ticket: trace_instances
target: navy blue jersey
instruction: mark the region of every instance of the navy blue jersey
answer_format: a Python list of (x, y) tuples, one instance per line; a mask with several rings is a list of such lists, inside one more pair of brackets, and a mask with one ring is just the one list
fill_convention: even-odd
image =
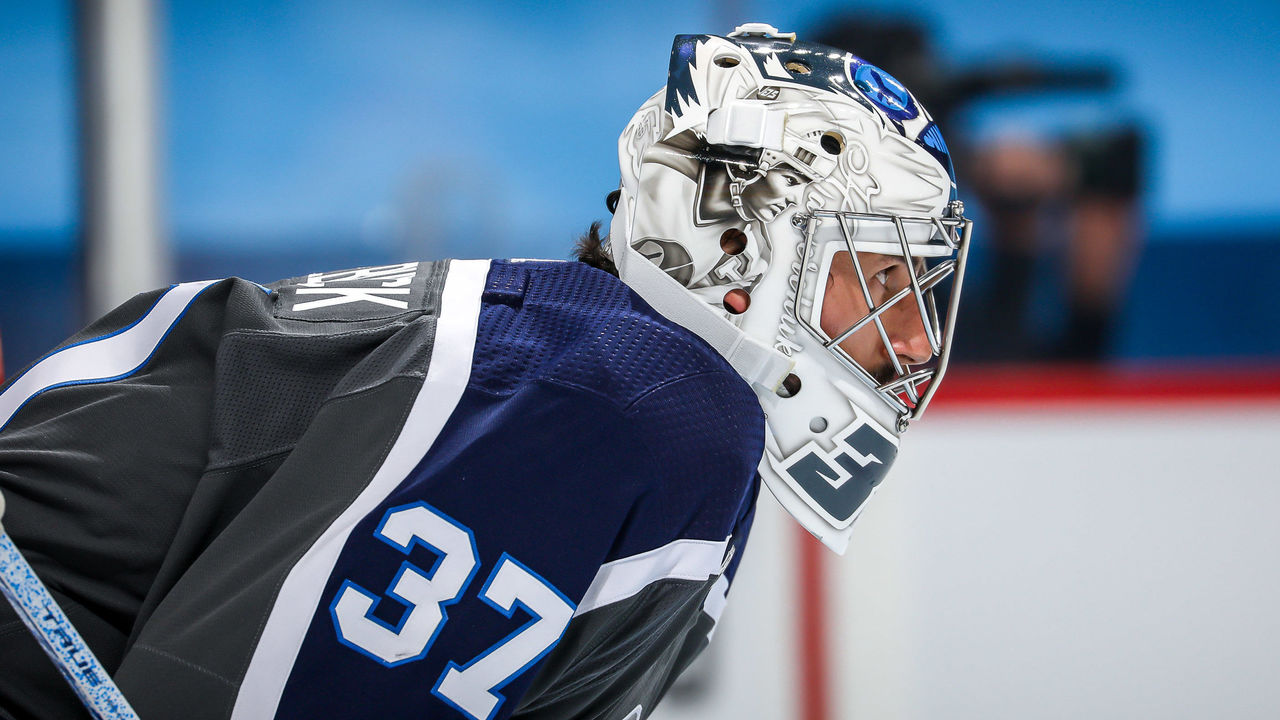
[[(9, 501), (8, 529), (61, 599), (103, 630), (86, 634), (143, 718), (643, 718), (705, 643), (722, 606), (751, 524), (764, 431), (762, 412), (750, 388), (717, 353), (690, 332), (659, 315), (614, 277), (574, 262), (451, 261), (315, 274), (263, 287), (237, 280), (183, 285), (134, 300), (13, 379), (0, 398), (0, 483)], [(86, 550), (105, 527), (126, 537)]]

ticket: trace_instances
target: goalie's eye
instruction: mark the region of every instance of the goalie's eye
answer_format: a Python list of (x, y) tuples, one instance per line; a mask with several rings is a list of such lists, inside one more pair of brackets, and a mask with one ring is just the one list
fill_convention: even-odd
[(874, 279), (887, 288), (888, 282), (889, 269), (887, 268), (874, 274)]

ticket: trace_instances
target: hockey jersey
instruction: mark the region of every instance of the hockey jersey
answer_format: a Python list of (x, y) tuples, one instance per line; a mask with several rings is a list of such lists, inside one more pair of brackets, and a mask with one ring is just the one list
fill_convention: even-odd
[[(0, 484), (9, 502), (5, 525), (143, 718), (610, 718), (643, 718), (706, 642), (719, 614), (751, 524), (764, 436), (763, 412), (749, 387), (712, 348), (659, 314), (614, 277), (576, 262), (440, 261), (314, 274), (264, 286), (237, 279), (183, 284), (131, 300), (13, 378), (0, 395)], [(12, 716), (78, 717), (74, 704), (6, 608), (0, 619), (0, 700)]]

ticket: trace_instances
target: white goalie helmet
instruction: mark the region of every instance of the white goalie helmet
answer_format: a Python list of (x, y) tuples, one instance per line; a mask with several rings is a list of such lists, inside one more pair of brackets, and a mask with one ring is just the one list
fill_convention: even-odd
[(717, 349), (758, 393), (767, 421), (766, 450), (759, 469), (769, 489), (801, 524), (839, 554), (848, 544), (851, 526), (896, 457), (901, 433), (925, 410), (945, 371), (971, 228), (957, 200), (949, 153), (935, 124), (911, 94), (888, 73), (848, 53), (783, 34), (764, 24), (747, 24), (727, 36), (679, 35), (674, 41), (667, 85), (640, 108), (619, 138), (621, 185), (607, 244), (623, 280), (664, 315), (695, 332)]

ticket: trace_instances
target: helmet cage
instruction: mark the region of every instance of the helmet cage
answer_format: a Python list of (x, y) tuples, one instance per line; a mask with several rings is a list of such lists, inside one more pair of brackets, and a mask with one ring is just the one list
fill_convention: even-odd
[[(800, 276), (785, 310), (851, 373), (869, 387), (900, 415), (900, 430), (923, 414), (947, 368), (973, 222), (963, 217), (963, 204), (952, 200), (943, 217), (934, 217), (826, 210), (797, 213), (792, 222), (802, 234)], [(831, 337), (821, 329), (819, 322), (825, 282), (833, 255), (842, 250), (849, 251), (868, 312)], [(931, 362), (913, 366), (899, 360), (881, 316), (896, 304), (910, 297), (922, 321), (931, 354)], [(902, 256), (908, 268), (909, 284), (877, 304), (873, 302), (866, 274), (857, 253), (861, 251)], [(863, 366), (840, 347), (840, 343), (869, 325), (874, 326), (892, 364), (893, 376), (885, 381), (878, 380), (872, 370)], [(874, 223), (887, 223), (897, 243), (859, 241), (858, 228)], [(945, 317), (940, 317), (934, 290), (946, 279), (952, 278)], [(836, 223), (842, 239), (835, 241), (818, 241), (817, 230), (826, 220)]]

